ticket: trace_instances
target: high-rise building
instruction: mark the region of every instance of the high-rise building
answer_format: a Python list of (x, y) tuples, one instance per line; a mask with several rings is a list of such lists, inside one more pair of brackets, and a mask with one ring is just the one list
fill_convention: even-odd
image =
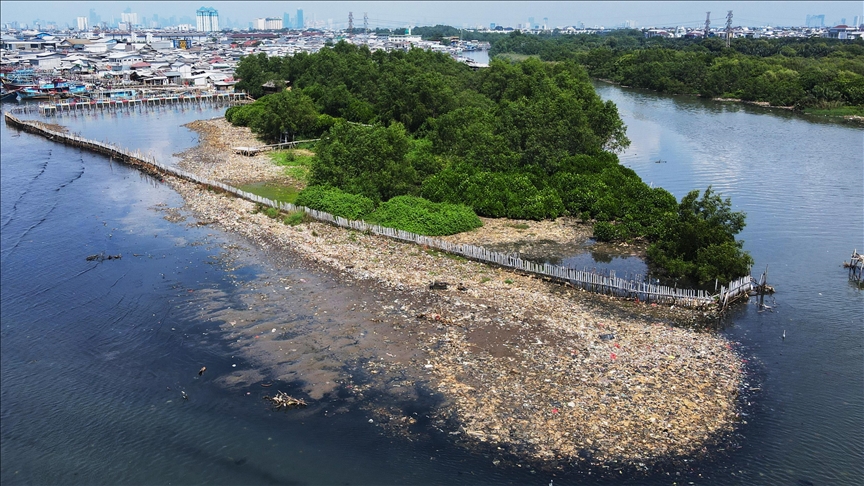
[(303, 30), (304, 28), (304, 23), (303, 10), (301, 9), (297, 9), (296, 18), (296, 25), (295, 25), (297, 30)]
[(197, 31), (204, 32), (218, 32), (219, 30), (218, 11), (211, 7), (201, 7), (196, 12), (196, 21)]
[(84, 31), (88, 30), (88, 18), (86, 17), (77, 17), (77, 30), (80, 31)]
[(283, 19), (277, 18), (257, 18), (254, 22), (254, 30), (282, 30), (282, 25)]
[(126, 12), (121, 13), (121, 22), (122, 22), (130, 26), (139, 24), (138, 19), (137, 13), (133, 13), (128, 11), (128, 7)]
[(100, 16), (96, 14), (95, 9), (91, 8), (89, 11), (89, 25), (92, 26), (96, 27), (100, 25), (101, 21), (101, 17)]
[(290, 17), (289, 15), (286, 11), (284, 14), (283, 12), (283, 18), (282, 22), (283, 24), (283, 28), (291, 29)]
[(807, 15), (806, 20), (806, 27), (820, 27), (818, 28), (824, 27), (824, 21), (825, 17), (824, 13), (819, 15)]

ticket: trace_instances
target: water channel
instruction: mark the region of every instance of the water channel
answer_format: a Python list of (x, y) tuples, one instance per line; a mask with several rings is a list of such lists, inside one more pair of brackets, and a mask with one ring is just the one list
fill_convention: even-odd
[[(569, 471), (554, 474), (517, 467), (494, 467), (488, 458), (455, 447), (444, 438), (411, 442), (382, 433), (358, 407), (334, 416), (325, 406), (300, 414), (273, 413), (250, 387), (231, 386), (230, 377), (256, 368), (199, 311), (239, 307), (261, 277), (289, 279), (296, 285), (291, 312), (278, 318), (319, 325), (318, 308), (363, 297), (333, 280), (289, 261), (277, 264), (240, 239), (211, 227), (196, 225), (177, 194), (159, 182), (98, 156), (0, 126), (2, 202), (0, 261), (0, 332), (2, 384), (0, 406), (0, 478), (3, 484), (192, 484), (550, 484), (593, 484), (598, 481)], [(600, 95), (617, 103), (633, 144), (620, 158), (646, 181), (666, 188), (679, 198), (692, 189), (713, 186), (749, 215), (742, 235), (759, 271), (769, 266), (769, 282), (778, 289), (769, 312), (744, 304), (728, 317), (721, 332), (737, 343), (752, 372), (748, 380), (756, 389), (736, 449), (712, 462), (667, 476), (598, 482), (612, 484), (857, 484), (864, 475), (864, 295), (848, 281), (840, 265), (853, 249), (864, 247), (863, 138), (861, 128), (753, 107), (654, 94), (597, 83)], [(54, 120), (85, 136), (151, 152), (164, 160), (197, 142), (197, 136), (181, 126), (184, 122), (221, 115), (219, 109), (167, 107), (148, 112), (65, 115)], [(123, 253), (121, 260), (90, 262), (86, 255)], [(204, 363), (208, 370), (200, 378), (195, 371)]]

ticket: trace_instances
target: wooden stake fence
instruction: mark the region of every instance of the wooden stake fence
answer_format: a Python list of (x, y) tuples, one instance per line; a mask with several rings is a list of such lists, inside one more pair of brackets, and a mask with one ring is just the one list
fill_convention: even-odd
[(467, 244), (458, 244), (435, 238), (355, 220), (350, 220), (321, 211), (265, 198), (217, 181), (213, 181), (189, 172), (162, 164), (149, 155), (120, 148), (115, 145), (86, 139), (77, 135), (53, 131), (30, 121), (20, 120), (6, 111), (5, 118), (7, 123), (29, 132), (42, 135), (49, 139), (108, 155), (155, 175), (168, 174), (211, 188), (215, 188), (253, 202), (287, 212), (302, 211), (315, 219), (341, 227), (374, 234), (429, 247), (473, 260), (496, 265), (570, 284), (588, 291), (624, 298), (637, 298), (641, 301), (695, 307), (719, 306), (722, 311), (740, 297), (748, 295), (757, 285), (751, 276), (744, 276), (721, 287), (717, 293), (711, 294), (703, 290), (683, 289), (619, 278), (613, 270), (608, 275), (545, 263), (541, 264), (524, 260), (515, 255), (492, 251), (486, 248)]

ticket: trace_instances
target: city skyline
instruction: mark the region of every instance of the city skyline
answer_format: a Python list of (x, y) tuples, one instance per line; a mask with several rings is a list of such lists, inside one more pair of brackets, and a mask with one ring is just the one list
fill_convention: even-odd
[(136, 13), (139, 21), (149, 23), (154, 17), (177, 22), (185, 18), (195, 25), (195, 12), (202, 7), (212, 7), (218, 11), (220, 25), (244, 29), (257, 18), (280, 17), (287, 13), (293, 18), (298, 9), (304, 10), (306, 27), (342, 28), (347, 25), (349, 12), (353, 13), (355, 26), (362, 22), (363, 14), (367, 14), (370, 28), (395, 28), (413, 25), (432, 25), (441, 24), (469, 28), (493, 24), (514, 28), (525, 27), (531, 17), (535, 26), (545, 24), (550, 28), (577, 25), (612, 28), (627, 25), (639, 28), (679, 26), (692, 27), (704, 24), (706, 13), (710, 11), (713, 25), (725, 20), (727, 10), (733, 10), (733, 24), (744, 26), (804, 26), (809, 16), (824, 15), (824, 25), (850, 24), (856, 16), (864, 19), (864, 3), (857, 1), (770, 2), (766, 1), (746, 2), (735, 1), (609, 2), (439, 2), (422, 1), (406, 2), (360, 1), (288, 2), (256, 1), (243, 2), (153, 1), (105, 2), (12, 1), (0, 0), (0, 23), (15, 22), (33, 28), (34, 21), (55, 22), (58, 28), (76, 27), (76, 18), (90, 16), (91, 9), (105, 22), (119, 22), (124, 12)]

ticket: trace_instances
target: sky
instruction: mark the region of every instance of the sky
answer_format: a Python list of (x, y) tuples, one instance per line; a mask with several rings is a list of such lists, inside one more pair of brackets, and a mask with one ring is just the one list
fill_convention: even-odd
[(544, 18), (548, 18), (548, 27), (561, 27), (583, 23), (587, 27), (603, 26), (609, 28), (619, 27), (629, 20), (637, 28), (678, 26), (693, 27), (704, 25), (706, 13), (711, 11), (711, 26), (725, 25), (727, 11), (733, 10), (733, 26), (804, 26), (807, 15), (825, 14), (825, 26), (838, 25), (844, 17), (850, 25), (856, 15), (864, 19), (864, 1), (857, 1), (553, 1), (250, 1), (45, 1), (0, 0), (0, 23), (15, 21), (32, 26), (35, 20), (54, 21), (62, 28), (67, 23), (74, 27), (78, 16), (89, 16), (89, 10), (93, 8), (103, 21), (119, 20), (121, 12), (129, 8), (140, 17), (152, 18), (153, 13), (166, 18), (188, 16), (194, 20), (196, 10), (203, 6), (217, 8), (220, 20), (228, 18), (245, 26), (258, 17), (282, 17), (286, 11), (293, 20), (298, 9), (303, 9), (306, 24), (328, 23), (337, 29), (347, 27), (349, 12), (353, 12), (354, 27), (362, 27), (364, 12), (368, 15), (369, 27), (390, 28), (442, 24), (466, 28), (495, 24), (515, 28), (533, 18), (535, 24), (542, 24)]

